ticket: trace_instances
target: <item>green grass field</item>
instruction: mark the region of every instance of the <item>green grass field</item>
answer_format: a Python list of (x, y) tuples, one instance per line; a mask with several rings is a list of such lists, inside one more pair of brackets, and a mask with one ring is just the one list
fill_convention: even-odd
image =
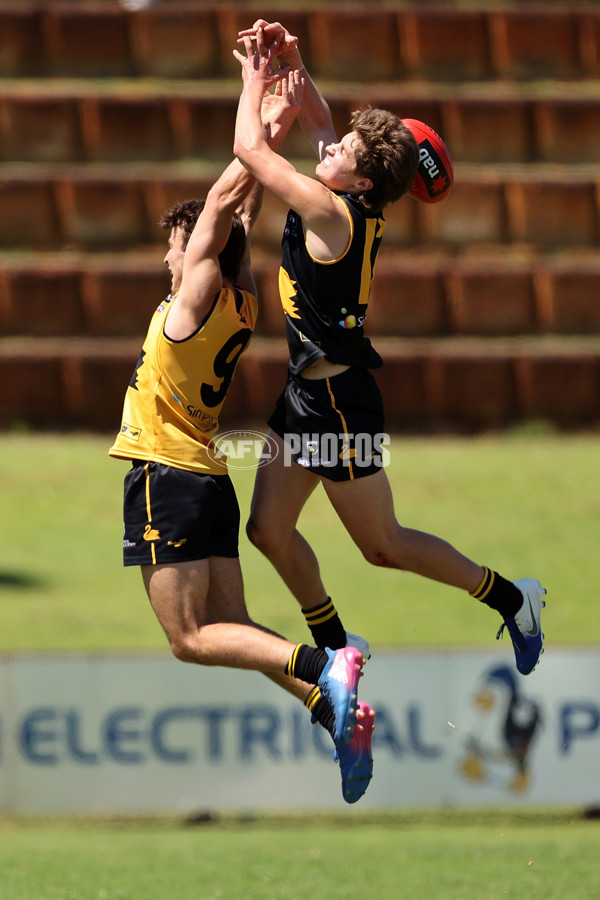
[(385, 900), (496, 900), (532, 898), (547, 900), (590, 900), (600, 895), (597, 823), (577, 820), (572, 814), (533, 816), (500, 813), (469, 815), (451, 812), (444, 814), (362, 816), (351, 821), (330, 817), (258, 819), (254, 821), (227, 820), (195, 828), (167, 822), (56, 822), (0, 823), (0, 896), (5, 900), (246, 900), (352, 900), (375, 897)]
[[(544, 623), (548, 639), (558, 644), (600, 644), (600, 618), (592, 601), (600, 578), (596, 564), (600, 535), (600, 473), (596, 435), (517, 434), (467, 439), (395, 439), (388, 474), (393, 486), (399, 522), (445, 537), (464, 553), (512, 578), (538, 576), (548, 588), (548, 607)], [(163, 634), (149, 611), (138, 570), (121, 567), (121, 494), (127, 464), (107, 457), (111, 437), (30, 435), (1, 435), (2, 499), (0, 575), (1, 630), (0, 650), (137, 650), (164, 648)], [(375, 647), (487, 645), (494, 637), (497, 619), (462, 592), (408, 574), (370, 567), (360, 556), (320, 490), (316, 490), (302, 516), (301, 529), (318, 551), (324, 580), (349, 630), (367, 635)], [(295, 601), (267, 562), (241, 535), (241, 554), (249, 609), (256, 619), (296, 641), (309, 636)], [(253, 484), (253, 470), (232, 470), (245, 522)]]
[[(386, 900), (501, 900), (506, 897), (581, 900), (600, 896), (598, 822), (582, 818), (581, 812), (524, 811), (362, 813), (358, 805), (349, 816), (258, 816), (254, 821), (229, 817), (194, 827), (180, 821), (0, 819), (0, 900), (322, 900), (378, 896)], [(465, 553), (513, 578), (531, 574), (543, 580), (549, 590), (545, 628), (548, 642), (563, 644), (600, 644), (600, 620), (596, 613), (597, 551), (600, 541), (600, 476), (596, 435), (516, 434), (469, 439), (395, 439), (389, 471), (400, 522), (444, 536)], [(121, 567), (121, 488), (127, 465), (107, 457), (111, 436), (1, 435), (2, 497), (0, 576), (0, 651), (90, 651), (167, 649), (148, 606), (138, 572)], [(302, 530), (319, 551), (325, 581), (349, 629), (366, 634), (374, 647), (490, 645), (497, 620), (461, 592), (408, 575), (369, 567), (359, 556), (320, 492), (316, 492), (302, 517)], [(295, 639), (308, 637), (296, 604), (267, 564), (243, 537), (241, 550), (249, 608), (255, 618)], [(251, 498), (252, 471), (232, 472), (244, 514)]]

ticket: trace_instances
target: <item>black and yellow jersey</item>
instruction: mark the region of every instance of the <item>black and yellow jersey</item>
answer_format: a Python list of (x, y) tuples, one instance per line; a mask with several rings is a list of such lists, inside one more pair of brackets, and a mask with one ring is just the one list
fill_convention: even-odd
[(328, 262), (315, 261), (307, 249), (302, 218), (292, 210), (288, 212), (282, 243), (282, 263), (279, 274), (279, 293), (286, 319), (286, 327), (290, 356), (290, 371), (297, 375), (321, 356), (333, 363), (374, 368), (382, 366), (381, 358), (364, 334), (364, 324), (377, 255), (385, 225), (382, 212), (371, 213), (351, 194), (337, 194), (338, 200), (345, 205), (350, 224), (350, 239), (346, 250), (338, 259)]
[(218, 429), (218, 418), (239, 358), (247, 346), (256, 323), (258, 303), (255, 297), (248, 292), (223, 288), (217, 295), (210, 311), (199, 328), (185, 340), (175, 341), (165, 336), (165, 321), (172, 303), (176, 302), (176, 295), (167, 297), (155, 311), (132, 378), (126, 392), (121, 429), (108, 454), (119, 458), (149, 460), (191, 471), (225, 474), (227, 470), (225, 457), (216, 455), (212, 440)]

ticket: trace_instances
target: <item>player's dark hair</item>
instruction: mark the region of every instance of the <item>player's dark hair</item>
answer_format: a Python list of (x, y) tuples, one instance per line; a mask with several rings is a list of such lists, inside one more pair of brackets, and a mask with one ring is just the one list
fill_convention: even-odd
[[(180, 229), (183, 234), (183, 249), (186, 248), (197, 221), (205, 205), (205, 200), (198, 200), (192, 199), (175, 204), (162, 215), (159, 224), (163, 229), (170, 230), (174, 228)], [(219, 262), (222, 274), (233, 281), (237, 278), (246, 247), (246, 233), (240, 216), (235, 212), (232, 218), (232, 228), (226, 245), (219, 255)]]
[(373, 209), (382, 209), (387, 205), (400, 199), (408, 190), (415, 180), (419, 158), (418, 149), (414, 136), (398, 116), (389, 111), (370, 107), (366, 109), (353, 112), (350, 123), (351, 129), (358, 134), (360, 141), (353, 145), (356, 161), (356, 170), (358, 175), (371, 179), (373, 188), (360, 196), (361, 202)]

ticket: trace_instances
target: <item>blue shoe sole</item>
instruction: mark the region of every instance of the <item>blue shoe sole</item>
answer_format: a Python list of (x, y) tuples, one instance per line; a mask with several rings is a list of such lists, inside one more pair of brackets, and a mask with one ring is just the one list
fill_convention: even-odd
[(364, 660), (360, 651), (352, 647), (346, 647), (336, 651), (326, 648), (329, 659), (318, 681), (318, 685), (332, 707), (335, 719), (335, 727), (334, 740), (341, 743), (347, 743), (352, 739), (356, 725), (357, 699), (357, 688)]
[(347, 744), (336, 742), (336, 759), (339, 763), (342, 777), (342, 792), (344, 800), (349, 804), (356, 803), (365, 793), (372, 778), (373, 768), (373, 759), (371, 749), (371, 744), (375, 714), (371, 707), (364, 703), (360, 703), (357, 715), (357, 723), (353, 737)]

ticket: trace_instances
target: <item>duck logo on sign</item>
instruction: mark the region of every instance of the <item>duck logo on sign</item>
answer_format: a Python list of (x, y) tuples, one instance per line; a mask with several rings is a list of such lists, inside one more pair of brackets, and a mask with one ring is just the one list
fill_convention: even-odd
[(459, 760), (459, 770), (464, 779), (481, 784), (492, 784), (514, 793), (524, 793), (529, 789), (531, 781), (530, 758), (533, 743), (539, 735), (542, 719), (540, 706), (522, 693), (520, 684), (515, 673), (508, 666), (500, 665), (485, 672), (472, 698), (476, 711), (477, 718), (466, 740), (464, 756)]

